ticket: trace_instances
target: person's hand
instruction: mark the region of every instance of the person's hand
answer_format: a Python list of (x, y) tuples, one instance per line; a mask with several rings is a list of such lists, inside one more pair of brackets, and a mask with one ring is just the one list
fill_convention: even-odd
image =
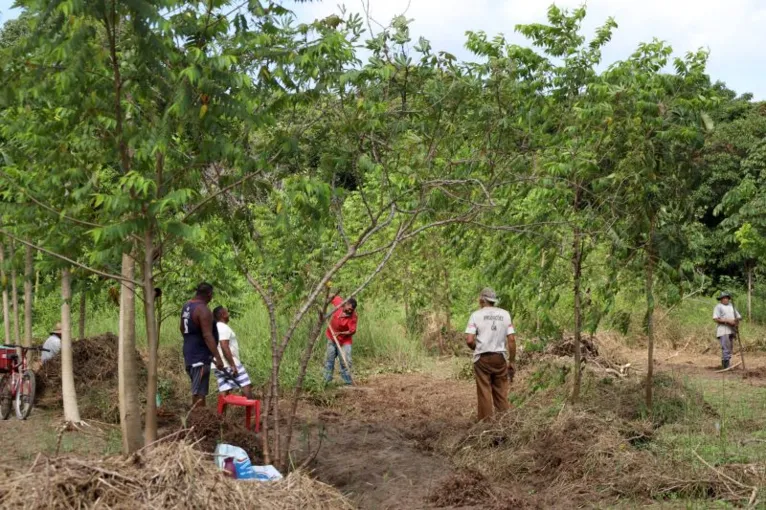
[(513, 363), (508, 363), (507, 369), (507, 373), (509, 381), (512, 383), (515, 375), (515, 368)]
[(217, 370), (222, 371), (224, 370), (224, 366), (222, 360), (221, 361), (220, 357), (216, 356), (214, 360), (215, 365)]
[(236, 366), (237, 365), (231, 365), (231, 372), (234, 378), (236, 378), (238, 375), (238, 370)]

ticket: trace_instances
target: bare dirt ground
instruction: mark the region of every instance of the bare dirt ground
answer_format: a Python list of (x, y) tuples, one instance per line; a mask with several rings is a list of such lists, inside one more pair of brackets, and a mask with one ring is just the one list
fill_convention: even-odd
[(444, 430), (472, 426), (475, 401), (473, 382), (448, 379), (452, 364), (438, 361), (428, 373), (376, 375), (358, 386), (339, 390), (337, 399), (324, 409), (306, 405), (299, 411), (306, 422), (324, 422), (326, 438), (313, 466), (317, 478), (336, 487), (349, 496), (362, 508), (376, 509), (427, 508), (434, 507), (427, 500), (428, 496), (452, 477), (459, 476), (451, 466), (449, 460), (436, 454), (428, 448), (426, 440)]
[[(656, 371), (670, 372), (677, 375), (685, 375), (717, 380), (727, 378), (740, 379), (754, 386), (766, 386), (766, 354), (759, 352), (744, 352), (746, 371), (740, 366), (725, 372), (721, 372), (720, 348), (712, 343), (708, 349), (694, 349), (690, 347), (677, 349), (659, 348), (655, 350), (654, 358)], [(647, 360), (645, 351), (625, 348), (619, 352), (628, 360), (636, 371), (642, 374), (646, 374)], [(741, 362), (740, 351), (736, 350), (732, 360), (732, 365)]]

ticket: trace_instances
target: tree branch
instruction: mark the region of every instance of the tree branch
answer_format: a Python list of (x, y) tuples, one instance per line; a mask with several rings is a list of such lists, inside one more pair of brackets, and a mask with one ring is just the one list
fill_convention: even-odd
[(135, 280), (125, 278), (121, 276), (104, 272), (85, 265), (60, 254), (54, 252), (11, 234), (4, 230), (0, 229), (0, 235), (4, 235), (25, 245), (46, 254), (92, 273), (109, 279), (131, 283), (135, 285), (143, 285)]

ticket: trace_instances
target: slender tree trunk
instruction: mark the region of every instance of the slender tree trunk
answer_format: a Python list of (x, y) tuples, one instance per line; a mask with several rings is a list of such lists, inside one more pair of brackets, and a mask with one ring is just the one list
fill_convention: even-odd
[(78, 339), (85, 339), (86, 318), (87, 306), (87, 299), (86, 290), (87, 289), (83, 288), (80, 293), (79, 311), (78, 332)]
[[(541, 255), (540, 269), (541, 268), (540, 278), (538, 286), (538, 311), (542, 303), (543, 283), (543, 274), (545, 266), (545, 252), (542, 250)], [(541, 322), (539, 310), (536, 316), (536, 333), (539, 337), (541, 330)]]
[[(293, 430), (294, 419), (297, 411), (297, 405), (303, 389), (303, 385), (309, 362), (310, 362), (314, 348), (323, 330), (324, 321), (324, 316), (327, 310), (327, 305), (325, 305), (324, 310), (318, 310), (318, 318), (311, 329), (308, 338), (308, 342), (301, 359), (299, 371), (295, 386), (290, 412), (287, 418), (286, 431), (286, 436), (283, 441), (279, 464), (280, 468), (284, 470), (288, 467), (288, 462)], [(326, 298), (325, 303), (330, 301)]]
[[(581, 340), (582, 324), (581, 285), (582, 263), (582, 233), (579, 225), (575, 224), (573, 233), (572, 256), (574, 311), (574, 338), (573, 342), (574, 360), (574, 379), (571, 397), (571, 401), (575, 403), (579, 400), (581, 385)], [(582, 189), (578, 185), (574, 191), (574, 200), (573, 209), (575, 216), (575, 222), (578, 218)]]
[[(272, 410), (272, 402), (278, 400), (277, 385), (274, 381), (278, 374), (278, 369), (279, 361), (277, 349), (277, 332), (276, 313), (274, 304), (270, 296), (271, 290), (271, 286), (264, 288), (254, 279), (247, 272), (246, 274), (248, 281), (253, 287), (257, 289), (267, 309), (269, 317), (270, 341), (272, 352), (272, 370), (265, 398), (262, 415), (261, 440), (264, 462), (269, 465), (272, 461), (272, 451), (269, 439), (270, 434), (269, 421), (269, 417)], [(279, 450), (275, 447), (273, 451), (275, 456), (279, 457)], [(275, 436), (279, 433), (275, 424)], [(275, 422), (279, 414), (275, 413)]]
[(157, 324), (157, 338), (160, 339), (161, 337), (161, 329), (163, 321), (162, 306), (162, 294), (160, 293), (156, 298), (155, 303), (156, 307), (155, 308), (156, 312)]
[(2, 281), (3, 318), (4, 328), (4, 344), (11, 344), (11, 318), (9, 304), (8, 283), (5, 268), (5, 251), (4, 246), (0, 245), (0, 277)]
[[(442, 270), (443, 292), (442, 306), (444, 315), (445, 330), (448, 335), (451, 333), (451, 295), (449, 273), (445, 259), (442, 262)], [(445, 350), (445, 336), (440, 334), (440, 354), (444, 354)]]
[(73, 371), (73, 358), (71, 332), (71, 280), (69, 268), (62, 270), (62, 294), (61, 317), (62, 328), (61, 347), (62, 389), (64, 416), (65, 421), (77, 423), (81, 422), (78, 406)]
[(24, 346), (32, 346), (32, 322), (33, 300), (32, 296), (33, 274), (33, 251), (31, 247), (25, 245), (25, 262), (24, 285)]
[(753, 322), (753, 266), (756, 264), (750, 263), (747, 266), (747, 322)]
[[(272, 361), (269, 396), (270, 407), (267, 402), (267, 418), (270, 412), (273, 420), (274, 427), (273, 452), (277, 459), (280, 451), (279, 446), (280, 442), (279, 419), (279, 382), (278, 377), (280, 365), (280, 361), (279, 352), (277, 344), (277, 332), (276, 317), (274, 313), (270, 313), (270, 325), (272, 332), (271, 339)], [(264, 449), (264, 456), (269, 452)]]
[(579, 227), (575, 227), (574, 235), (572, 263), (573, 275), (574, 317), (574, 338), (573, 342), (574, 360), (574, 382), (572, 391), (571, 400), (574, 403), (579, 400), (581, 385), (581, 342), (582, 320), (581, 289), (582, 255), (582, 250), (581, 235)]
[(126, 280), (121, 283), (120, 302), (120, 313), (118, 351), (118, 382), (120, 417), (123, 453), (127, 455), (134, 452), (143, 446), (138, 385), (138, 376), (135, 341), (135, 285), (129, 281), (134, 279), (135, 267), (135, 260), (128, 254), (123, 252), (121, 274)]
[(35, 279), (33, 296), (33, 303), (36, 307), (39, 293), (40, 273), (40, 271), (36, 269), (35, 274)]
[(645, 393), (645, 404), (649, 413), (652, 413), (653, 399), (653, 377), (654, 359), (653, 359), (655, 335), (654, 326), (654, 315), (655, 303), (653, 294), (654, 272), (655, 256), (653, 243), (655, 224), (655, 220), (653, 216), (650, 221), (650, 227), (649, 240), (646, 247), (646, 254), (647, 258), (645, 272), (646, 280), (645, 285), (646, 289), (646, 325), (648, 345), (647, 373)]
[(148, 352), (147, 396), (144, 438), (146, 445), (157, 440), (156, 397), (158, 384), (157, 380), (158, 348), (157, 324), (155, 312), (155, 301), (153, 271), (154, 245), (154, 233), (150, 227), (145, 233), (145, 257), (143, 267), (143, 282), (144, 306)]
[(21, 344), (20, 321), (20, 317), (18, 300), (17, 276), (14, 261), (15, 257), (14, 248), (14, 243), (11, 241), (10, 248), (11, 272), (11, 287), (12, 285), (11, 293), (14, 327), (14, 344)]

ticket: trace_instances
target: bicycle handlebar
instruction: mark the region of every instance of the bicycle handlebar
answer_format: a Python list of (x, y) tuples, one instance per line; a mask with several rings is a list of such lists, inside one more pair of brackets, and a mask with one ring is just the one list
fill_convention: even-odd
[(5, 344), (2, 346), (9, 348), (20, 348), (23, 350), (28, 350), (39, 351), (50, 352), (50, 350), (42, 347), (32, 346), (25, 346), (13, 344)]

